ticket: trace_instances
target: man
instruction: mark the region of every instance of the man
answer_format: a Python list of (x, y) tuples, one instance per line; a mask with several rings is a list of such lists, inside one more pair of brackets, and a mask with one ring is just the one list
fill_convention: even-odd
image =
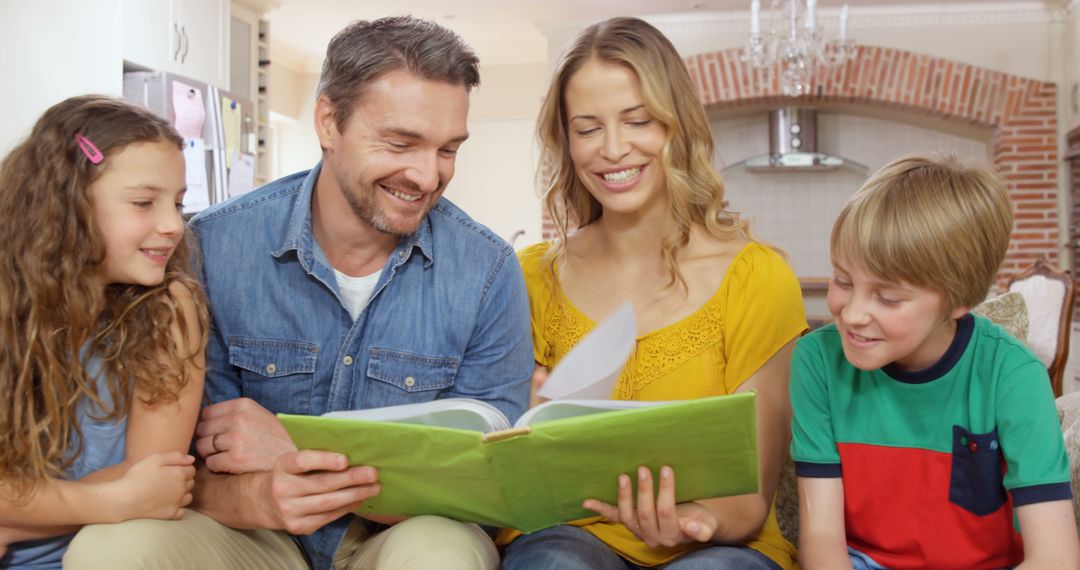
[[(181, 567), (234, 568), (397, 568), (495, 568), (499, 560), (490, 539), (478, 527), (436, 517), (366, 520), (349, 514), (379, 491), (378, 472), (369, 466), (348, 467), (345, 456), (332, 452), (297, 451), (273, 413), (310, 414), (420, 402), (449, 396), (485, 399), (513, 419), (523, 412), (528, 397), (532, 358), (527, 298), (513, 249), (440, 196), (454, 173), (455, 155), (467, 136), (468, 93), (479, 82), (477, 57), (453, 33), (430, 22), (402, 17), (352, 23), (330, 42), (318, 89), (314, 122), (324, 158), (312, 171), (287, 177), (198, 214), (191, 222), (205, 256), (205, 281), (214, 316), (207, 354), (207, 406), (197, 429), (197, 451), (206, 460), (197, 477), (194, 508), (180, 524), (185, 528), (144, 525), (117, 550), (165, 561), (182, 560)], [(66, 564), (93, 558), (91, 542), (108, 543), (108, 536), (85, 532)]]

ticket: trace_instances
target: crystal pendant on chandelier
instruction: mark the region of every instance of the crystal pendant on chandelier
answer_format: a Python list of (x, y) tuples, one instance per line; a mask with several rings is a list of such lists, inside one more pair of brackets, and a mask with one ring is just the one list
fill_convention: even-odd
[(818, 66), (834, 67), (856, 58), (856, 48), (854, 40), (847, 38), (848, 6), (843, 5), (840, 14), (839, 39), (826, 42), (816, 20), (816, 0), (805, 0), (805, 7), (797, 0), (768, 0), (769, 26), (767, 33), (762, 33), (761, 22), (761, 0), (751, 0), (751, 29), (749, 39), (740, 58), (756, 69), (765, 70), (765, 80), (771, 84), (773, 73), (779, 68), (780, 90), (784, 96), (793, 97), (809, 94), (810, 79)]

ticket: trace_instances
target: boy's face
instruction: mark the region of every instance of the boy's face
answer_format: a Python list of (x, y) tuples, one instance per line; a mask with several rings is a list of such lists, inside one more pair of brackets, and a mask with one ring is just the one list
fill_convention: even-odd
[(858, 263), (837, 260), (828, 290), (828, 306), (840, 333), (845, 356), (852, 365), (863, 370), (874, 370), (894, 362), (904, 370), (923, 370), (937, 362), (949, 347), (956, 330), (955, 320), (967, 312), (968, 307), (958, 307), (945, 315), (945, 301), (941, 293), (904, 283), (890, 283), (871, 275)]

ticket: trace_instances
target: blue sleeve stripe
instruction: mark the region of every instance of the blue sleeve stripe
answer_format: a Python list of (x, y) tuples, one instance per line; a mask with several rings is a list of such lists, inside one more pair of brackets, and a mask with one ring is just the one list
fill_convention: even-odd
[(825, 478), (838, 478), (842, 476), (841, 464), (837, 463), (833, 464), (826, 464), (795, 461), (795, 474), (800, 477)]
[(1071, 500), (1072, 496), (1071, 488), (1069, 482), (1064, 482), (1015, 488), (1010, 490), (1013, 500), (1014, 507), (1036, 503), (1063, 500)]

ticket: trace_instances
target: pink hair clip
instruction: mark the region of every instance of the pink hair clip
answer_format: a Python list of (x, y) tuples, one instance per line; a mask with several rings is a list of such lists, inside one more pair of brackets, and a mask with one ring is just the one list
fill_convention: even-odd
[(75, 136), (75, 140), (82, 151), (90, 161), (94, 165), (101, 163), (104, 157), (98, 148), (88, 139), (84, 136), (77, 133)]

